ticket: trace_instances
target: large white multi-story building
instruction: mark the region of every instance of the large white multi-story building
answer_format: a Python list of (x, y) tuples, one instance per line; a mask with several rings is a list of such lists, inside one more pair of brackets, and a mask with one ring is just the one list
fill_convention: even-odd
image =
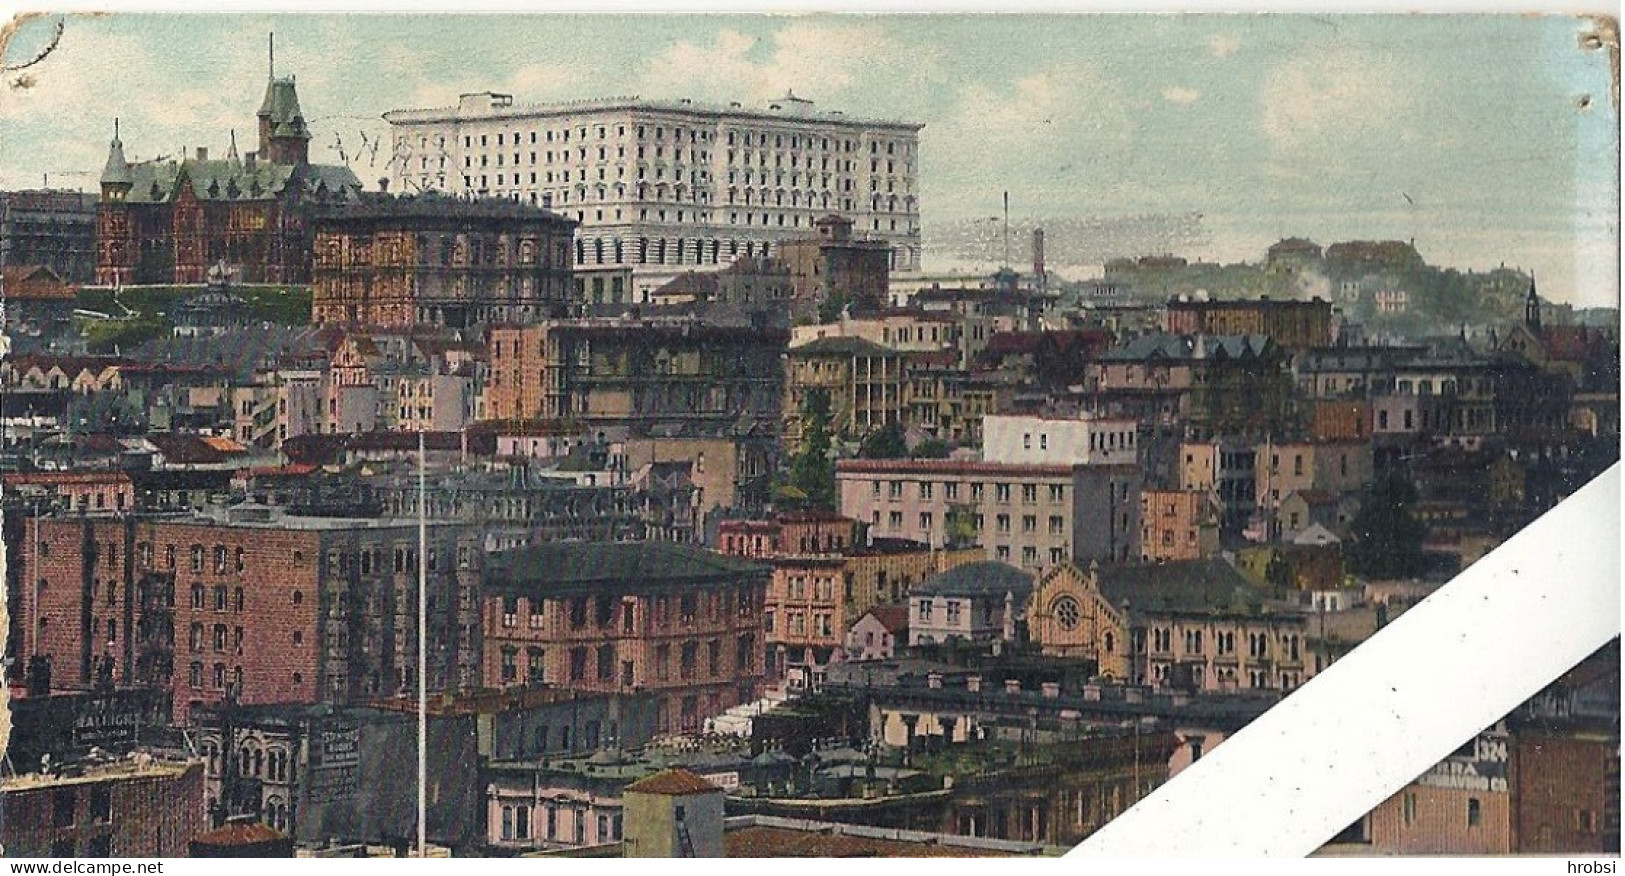
[(918, 123), (859, 119), (834, 111), (816, 111), (811, 101), (789, 95), (759, 108), (625, 98), (546, 104), (515, 104), (511, 95), (484, 92), (463, 95), (455, 108), (394, 110), (385, 114), (393, 133), (392, 177), (401, 188), (509, 198), (547, 207), (579, 221), (575, 265), (579, 272), (659, 274), (727, 264), (737, 257), (770, 254), (781, 240), (812, 237), (817, 218), (835, 212), (854, 221), (854, 235), (891, 243), (894, 270), (919, 269)]
[(1015, 415), (988, 415), (983, 418), (983, 460), (990, 462), (1011, 464), (1064, 465), (1134, 465), (1137, 460), (1137, 422), (1131, 418), (1104, 417), (1086, 413), (1071, 417), (1058, 417)]

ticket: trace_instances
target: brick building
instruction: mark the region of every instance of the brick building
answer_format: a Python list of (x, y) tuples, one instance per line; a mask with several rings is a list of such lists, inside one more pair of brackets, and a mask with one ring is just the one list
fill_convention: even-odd
[(248, 283), (305, 283), (310, 279), (311, 250), (310, 215), (319, 206), (344, 202), (359, 193), (362, 183), (348, 167), (310, 164), (308, 154), (311, 133), (300, 108), (293, 78), (269, 78), (258, 116), (259, 150), (239, 156), (234, 138), (224, 158), (210, 159), (208, 148), (198, 147), (194, 157), (165, 158), (129, 163), (116, 125), (101, 179), (101, 198), (96, 223), (96, 283), (106, 285), (205, 282), (210, 269), (223, 261), (233, 275)]
[(1504, 726), (1479, 735), (1373, 810), (1367, 817), (1366, 829), (1372, 851), (1390, 854), (1506, 855), (1512, 852), (1508, 774), (1508, 741)]
[(1275, 344), (1292, 349), (1329, 347), (1332, 343), (1332, 304), (1318, 298), (1308, 301), (1282, 300), (1272, 301), (1266, 297), (1257, 300), (1191, 301), (1169, 300), (1164, 317), (1164, 330), (1175, 335), (1267, 335)]
[(1141, 491), (1141, 559), (1152, 562), (1201, 559), (1218, 553), (1222, 506), (1213, 490), (1145, 490)]
[(73, 767), (60, 772), (11, 775), (0, 779), (0, 844), (9, 858), (186, 858), (189, 841), (208, 826), (205, 815), (203, 763), (196, 761), (158, 761), (144, 755), (135, 759)]
[[(7, 266), (38, 265), (48, 268), (68, 283), (79, 284), (91, 282), (96, 264), (95, 232), (97, 209), (96, 194), (54, 189), (0, 191), (0, 249), (5, 255), (3, 262)], [(16, 294), (8, 290), (8, 298)]]
[(484, 683), (493, 687), (550, 683), (577, 691), (619, 692), (640, 689), (658, 694), (656, 729), (661, 733), (698, 731), (706, 718), (753, 698), (763, 679), (762, 614), (769, 569), (743, 560), (684, 545), (656, 542), (612, 543), (564, 542), (543, 544), (492, 555), (488, 560), (483, 607)]
[[(27, 583), (19, 601), (20, 654), (49, 656), (56, 687), (67, 689), (90, 686), (102, 662), (109, 660), (117, 684), (153, 684), (170, 692), (174, 721), (184, 721), (192, 706), (220, 701), (233, 690), (238, 703), (350, 703), (415, 687), (417, 531), (410, 522), (281, 516), (264, 508), (213, 518), (101, 516), (39, 518), (27, 525), (20, 553)], [(430, 688), (471, 687), (478, 676), (477, 598), (480, 555), (478, 538), (456, 526), (432, 526), (427, 564), (432, 648)]]
[(852, 236), (853, 219), (830, 213), (812, 223), (817, 233), (812, 237), (787, 240), (779, 244), (777, 257), (789, 267), (791, 295), (791, 316), (796, 319), (815, 318), (832, 306), (838, 311), (849, 304), (851, 313), (865, 314), (884, 308), (887, 298), (892, 245), (884, 239), (857, 239)]
[(399, 328), (421, 325), (460, 329), (497, 323), (520, 323), (567, 314), (573, 289), (570, 246), (576, 223), (548, 210), (504, 200), (461, 200), (437, 195), (395, 196), (376, 194), (322, 212), (313, 218), (312, 322)]
[(636, 319), (598, 318), (542, 321), (530, 325), (493, 327), (489, 338), (490, 376), (486, 389), (485, 418), (522, 420), (575, 418), (595, 426), (645, 426), (654, 421), (679, 421), (731, 426), (743, 417), (776, 421), (782, 396), (783, 372), (779, 358), (788, 340), (788, 330), (760, 330), (747, 326), (710, 325), (682, 318)]
[(787, 680), (795, 688), (816, 683), (822, 668), (835, 659), (846, 629), (855, 618), (847, 612), (846, 551), (854, 547), (857, 521), (837, 515), (814, 512), (780, 515), (770, 520), (731, 520), (720, 524), (718, 540), (723, 553), (763, 560), (773, 569), (763, 608), (763, 624), (770, 681)]

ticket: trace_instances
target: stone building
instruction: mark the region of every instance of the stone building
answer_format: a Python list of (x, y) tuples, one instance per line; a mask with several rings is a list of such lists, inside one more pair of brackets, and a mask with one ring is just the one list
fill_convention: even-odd
[(691, 266), (726, 264), (736, 258), (775, 255), (781, 242), (810, 235), (817, 219), (834, 211), (852, 219), (857, 232), (890, 248), (896, 270), (917, 270), (920, 254), (918, 123), (865, 119), (816, 108), (813, 102), (790, 94), (758, 106), (624, 98), (544, 104), (515, 102), (512, 94), (464, 93), (455, 107), (394, 110), (384, 114), (393, 131), (393, 174), (402, 188), (501, 197), (555, 209), (582, 223), (574, 257), (578, 274), (634, 275), (634, 301)]
[(97, 254), (95, 280), (102, 285), (204, 283), (211, 268), (222, 262), (244, 283), (307, 283), (311, 268), (311, 213), (318, 207), (345, 202), (360, 192), (361, 183), (348, 167), (310, 164), (308, 153), (311, 134), (300, 107), (293, 78), (270, 78), (258, 114), (259, 149), (239, 156), (234, 136), (225, 157), (210, 159), (208, 148), (198, 147), (194, 156), (165, 157), (132, 163), (127, 161), (116, 123), (101, 179), (101, 196), (96, 225)]
[(1204, 559), (1218, 552), (1222, 509), (1216, 493), (1211, 490), (1146, 490), (1141, 491), (1141, 559), (1154, 562)]
[(706, 718), (754, 698), (763, 679), (762, 616), (768, 569), (750, 562), (683, 545), (658, 542), (620, 543), (558, 542), (497, 553), (488, 558), (482, 621), (485, 649), (483, 678), (490, 687), (550, 683), (576, 691), (616, 692), (640, 689), (658, 694), (656, 728), (661, 733), (698, 731)]
[(1308, 615), (1284, 605), (1267, 605), (1263, 593), (1225, 561), (1213, 559), (1152, 565), (1090, 565), (1087, 571), (1069, 563), (1050, 570), (1037, 583), (1029, 616), (1031, 636), (1045, 654), (1096, 660), (1101, 674), (1119, 680), (1189, 691), (1290, 690), (1308, 679), (1316, 670), (1307, 660)]
[[(208, 706), (192, 716), (207, 769), (206, 784), (209, 812), (217, 818), (252, 817), (307, 844), (333, 840), (360, 842), (411, 835), (415, 825), (416, 762), (416, 696), (382, 699), (366, 707), (274, 704), (244, 707)], [(514, 812), (486, 811), (489, 764), (517, 759), (589, 755), (604, 747), (644, 745), (654, 733), (654, 700), (650, 694), (582, 694), (550, 688), (475, 690), (431, 697), (427, 719), (429, 781), (436, 789), (427, 808), (430, 840), (461, 852), (486, 847), (486, 834), (506, 818), (511, 836)]]
[(694, 509), (699, 515), (717, 507), (759, 508), (770, 499), (772, 477), (780, 462), (779, 434), (784, 375), (781, 358), (788, 330), (663, 317), (548, 320), (531, 325), (494, 327), (490, 340), (490, 369), (485, 388), (484, 419), (535, 422), (571, 421), (593, 438), (624, 441), (627, 471), (676, 462), (690, 462), (692, 479), (701, 492)]
[(819, 400), (827, 404), (830, 416), (829, 429), (832, 435), (854, 441), (888, 424), (902, 423), (908, 409), (903, 357), (896, 350), (856, 337), (822, 338), (789, 350), (785, 365), (785, 391), (783, 405), (786, 448), (792, 452), (798, 450), (809, 422), (809, 406)]
[(413, 196), (377, 194), (320, 213), (311, 221), (314, 234), (312, 322), (400, 329), (423, 325), (453, 329), (475, 328), (498, 323), (523, 323), (569, 314), (574, 291), (569, 249), (576, 223), (554, 213), (531, 206), (500, 200), (465, 200), (428, 194)]
[(1132, 465), (1046, 465), (948, 460), (840, 460), (835, 467), (841, 513), (869, 524), (870, 532), (876, 537), (911, 539), (939, 548), (980, 544), (989, 559), (1036, 571), (1073, 559), (1127, 560), (1139, 557), (1140, 469)]

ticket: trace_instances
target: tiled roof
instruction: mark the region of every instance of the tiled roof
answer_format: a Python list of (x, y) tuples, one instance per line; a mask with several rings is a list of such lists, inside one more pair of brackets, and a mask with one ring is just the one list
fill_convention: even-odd
[(983, 561), (964, 564), (930, 577), (913, 587), (911, 593), (918, 595), (962, 595), (973, 596), (988, 595), (998, 597), (1012, 593), (1020, 606), (1032, 590), (1034, 582), (1031, 575), (1012, 565), (994, 561)]
[(1138, 337), (1102, 355), (1100, 359), (1111, 361), (1141, 361), (1155, 359), (1186, 360), (1229, 358), (1254, 358), (1264, 354), (1272, 345), (1267, 335), (1215, 335), (1185, 336), (1162, 333), (1153, 333)]
[(871, 609), (868, 614), (874, 617), (883, 628), (894, 634), (900, 633), (908, 628), (908, 606), (899, 604), (891, 604), (889, 605), (878, 605)]
[(42, 265), (14, 265), (3, 268), (3, 281), (0, 286), (10, 300), (74, 299), (76, 292), (52, 268)]
[(220, 847), (254, 845), (285, 840), (285, 835), (262, 823), (230, 823), (195, 837), (192, 841), (194, 844)]
[(487, 580), (489, 589), (527, 592), (587, 587), (611, 582), (633, 587), (653, 587), (689, 582), (764, 576), (769, 572), (764, 566), (689, 545), (664, 542), (551, 542), (493, 554), (489, 559)]
[(720, 793), (722, 789), (708, 781), (684, 769), (676, 768), (659, 772), (626, 786), (625, 791), (630, 792), (670, 796), (684, 796), (711, 793)]
[(224, 462), (228, 453), (214, 446), (199, 436), (193, 435), (166, 433), (156, 433), (146, 436), (146, 440), (157, 448), (163, 455), (166, 461), (172, 464), (214, 464)]
[(1105, 565), (1098, 567), (1099, 585), (1103, 596), (1114, 605), (1121, 606), (1127, 601), (1131, 611), (1143, 612), (1256, 614), (1262, 607), (1264, 596), (1251, 582), (1227, 562), (1218, 558), (1153, 564)]

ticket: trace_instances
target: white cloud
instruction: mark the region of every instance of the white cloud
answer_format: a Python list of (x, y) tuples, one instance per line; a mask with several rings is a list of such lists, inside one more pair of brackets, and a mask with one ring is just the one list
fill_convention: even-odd
[(651, 59), (640, 83), (648, 96), (687, 96), (716, 101), (733, 100), (761, 101), (793, 91), (822, 102), (888, 78), (908, 80), (933, 73), (934, 65), (890, 36), (879, 24), (871, 22), (796, 21), (785, 24), (766, 41), (733, 29), (723, 29), (708, 43), (677, 41)]
[(1182, 86), (1169, 86), (1162, 91), (1163, 98), (1169, 102), (1179, 104), (1189, 104), (1195, 102), (1200, 94), (1197, 90)]
[[(1392, 58), (1379, 53), (1358, 49), (1316, 47), (1295, 52), (1267, 74), (1260, 93), (1262, 131), (1280, 156), (1290, 158), (1326, 153), (1328, 145), (1342, 146), (1335, 151), (1345, 154), (1368, 153), (1372, 145), (1399, 135), (1415, 102), (1414, 88)], [(1360, 141), (1369, 145), (1362, 149), (1356, 146)]]
[(1240, 48), (1240, 40), (1232, 35), (1220, 34), (1210, 38), (1208, 42), (1209, 51), (1212, 56), (1218, 58), (1224, 58), (1228, 57)]
[(1014, 194), (1036, 209), (1044, 207), (1042, 199), (1066, 200), (1069, 187), (1053, 185), (1056, 180), (1077, 180), (1097, 169), (1102, 156), (1128, 154), (1137, 127), (1119, 83), (1088, 62), (1068, 59), (1005, 84), (975, 83), (963, 88), (949, 114), (922, 132), (922, 162), (928, 202), (935, 208), (951, 205), (967, 210), (998, 197), (995, 193), (1009, 186), (1026, 190)]

